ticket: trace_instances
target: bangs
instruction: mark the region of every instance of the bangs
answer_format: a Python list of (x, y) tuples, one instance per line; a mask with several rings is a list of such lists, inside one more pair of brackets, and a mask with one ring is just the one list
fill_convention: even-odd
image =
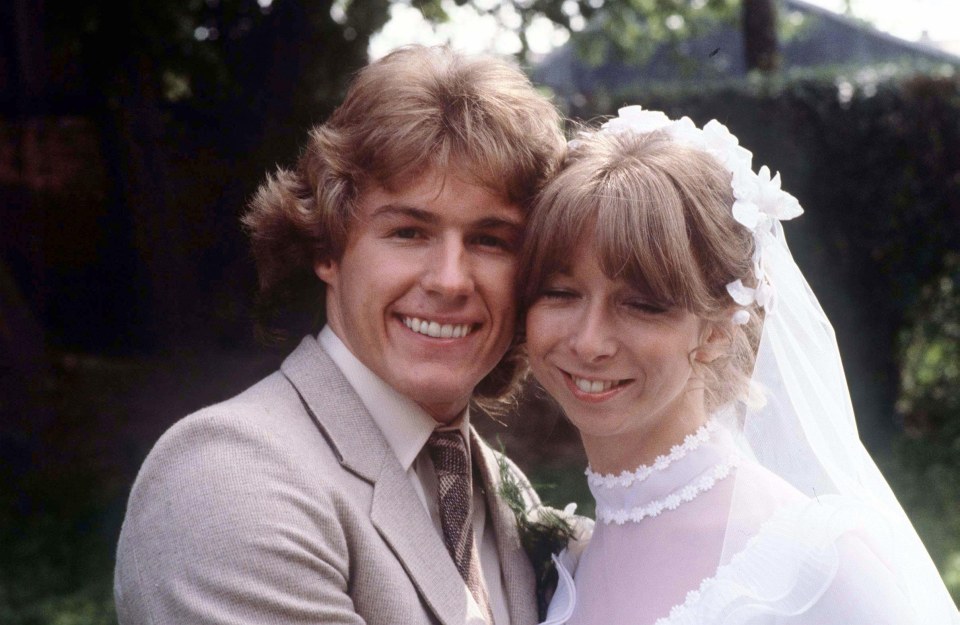
[(524, 303), (530, 305), (551, 274), (571, 270), (571, 253), (583, 242), (591, 243), (601, 269), (608, 278), (626, 282), (659, 304), (700, 313), (697, 294), (706, 288), (698, 261), (693, 252), (682, 192), (671, 177), (658, 168), (633, 158), (601, 170), (584, 171), (574, 162), (549, 184), (538, 202), (528, 229), (528, 253), (523, 258), (529, 282), (523, 286)]
[[(469, 181), (485, 188), (519, 206), (528, 208), (549, 173), (555, 168), (564, 147), (555, 111), (547, 101), (528, 101), (529, 84), (519, 82), (510, 74), (484, 64), (471, 64), (464, 68), (459, 79), (450, 81), (431, 81), (421, 87), (398, 95), (394, 101), (369, 114), (366, 121), (369, 131), (363, 138), (357, 174), (367, 176), (392, 191), (431, 169), (442, 170), (455, 169), (468, 176)], [(532, 143), (531, 137), (548, 137), (557, 143)], [(503, 97), (496, 100), (483, 96), (487, 92), (501, 92)], [(517, 104), (524, 102), (525, 114), (517, 114)], [(417, 76), (409, 76), (411, 82), (423, 79)], [(539, 109), (541, 114), (535, 115), (529, 111)]]
[(385, 146), (378, 152), (378, 170), (383, 172), (384, 178), (374, 177), (385, 189), (395, 192), (429, 171), (454, 172), (467, 182), (484, 188), (518, 206), (528, 206), (533, 193), (531, 180), (536, 174), (528, 174), (516, 165), (510, 155), (498, 149), (485, 150), (482, 142), (471, 145), (454, 137), (442, 135), (429, 144), (432, 148), (425, 150), (416, 147), (422, 145), (414, 139), (407, 144)]
[(696, 292), (703, 283), (699, 266), (693, 254), (681, 194), (669, 178), (635, 165), (613, 173), (598, 190), (592, 243), (601, 269), (612, 280), (621, 280), (640, 290), (652, 300), (662, 305), (696, 311), (691, 292)]

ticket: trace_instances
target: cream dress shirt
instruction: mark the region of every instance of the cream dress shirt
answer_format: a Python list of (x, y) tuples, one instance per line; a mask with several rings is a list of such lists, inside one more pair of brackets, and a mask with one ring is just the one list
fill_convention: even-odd
[[(434, 429), (460, 429), (469, 448), (469, 411), (466, 407), (461, 417), (450, 426), (441, 426), (412, 400), (396, 391), (358, 360), (328, 325), (318, 334), (318, 341), (349, 382), (380, 429), (407, 475), (414, 489), (431, 518), (439, 536), (443, 536), (439, 513), (437, 479), (432, 463), (424, 447)], [(496, 625), (510, 625), (510, 619), (506, 603), (500, 564), (493, 528), (488, 526), (484, 498), (475, 484), (473, 491), (473, 510), (472, 519), (475, 539), (478, 543), (482, 573), (486, 584)], [(481, 614), (467, 589), (474, 613)]]

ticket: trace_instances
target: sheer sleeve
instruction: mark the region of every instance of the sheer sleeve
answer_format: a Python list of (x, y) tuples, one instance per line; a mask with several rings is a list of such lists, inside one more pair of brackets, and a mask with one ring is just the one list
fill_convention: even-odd
[(911, 609), (908, 597), (897, 583), (895, 574), (867, 543), (856, 535), (849, 535), (838, 540), (839, 566), (837, 574), (820, 599), (796, 621), (798, 625), (844, 625), (868, 622), (872, 625), (904, 625), (918, 623), (918, 615)]

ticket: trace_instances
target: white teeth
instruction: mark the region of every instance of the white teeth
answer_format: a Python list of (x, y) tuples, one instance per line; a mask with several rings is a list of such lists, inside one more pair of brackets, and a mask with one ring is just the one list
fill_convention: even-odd
[(412, 317), (403, 317), (403, 321), (406, 326), (415, 332), (435, 338), (460, 338), (464, 337), (472, 331), (472, 324), (441, 324), (435, 321), (430, 321)]
[(580, 391), (585, 393), (596, 394), (607, 391), (618, 382), (614, 381), (589, 380), (584, 378), (573, 377), (574, 383)]

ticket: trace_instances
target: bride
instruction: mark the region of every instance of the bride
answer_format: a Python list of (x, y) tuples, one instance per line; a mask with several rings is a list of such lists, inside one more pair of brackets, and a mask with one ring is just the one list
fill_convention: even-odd
[(663, 114), (629, 106), (600, 128), (579, 133), (559, 174), (544, 190), (531, 216), (522, 263), (521, 297), (526, 313), (526, 348), (533, 373), (579, 430), (589, 461), (588, 482), (596, 501), (597, 524), (589, 544), (570, 545), (557, 560), (560, 581), (547, 616), (548, 624), (626, 625), (841, 624), (960, 624), (960, 617), (931, 560), (887, 484), (859, 440), (832, 328), (787, 249), (780, 223), (803, 212), (766, 167), (754, 173), (750, 154), (715, 120), (700, 130), (688, 119), (670, 120)]

